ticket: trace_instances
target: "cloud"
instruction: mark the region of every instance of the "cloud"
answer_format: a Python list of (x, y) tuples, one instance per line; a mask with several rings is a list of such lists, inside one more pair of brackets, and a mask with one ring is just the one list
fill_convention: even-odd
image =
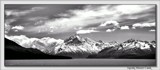
[(35, 22), (30, 24), (32, 24), (36, 25), (34, 26), (43, 25), (47, 20), (48, 22), (49, 18), (44, 16), (45, 17), (39, 16), (35, 17), (30, 17), (26, 19), (26, 20), (30, 22)]
[(25, 15), (31, 12), (31, 10), (20, 11), (16, 10), (6, 10), (5, 12), (7, 17), (8, 16), (12, 16), (10, 15), (18, 17), (21, 16)]
[(10, 30), (11, 26), (9, 24), (5, 24), (5, 34), (7, 34)]
[(16, 10), (12, 10), (6, 9), (5, 12), (6, 17), (7, 16), (11, 16), (11, 15), (16, 17), (23, 16), (32, 12), (44, 9), (44, 7), (33, 7), (30, 9), (21, 11), (19, 10), (14, 9)]
[(136, 23), (132, 25), (133, 30), (134, 29), (138, 27), (140, 28), (147, 27), (155, 27), (155, 22), (151, 23)]
[(10, 30), (12, 26), (10, 25), (11, 23), (16, 21), (16, 19), (6, 19), (5, 22), (4, 26), (5, 24), (5, 34), (7, 34)]
[(106, 32), (111, 32), (115, 31), (115, 29), (107, 29)]
[(39, 16), (35, 17), (30, 17), (26, 20), (32, 21), (36, 21), (43, 20), (47, 20), (48, 18), (49, 17), (44, 17)]
[(46, 7), (32, 7), (30, 10), (34, 11), (46, 9)]
[[(93, 17), (97, 17), (103, 15), (101, 14), (98, 15), (98, 13), (106, 12), (108, 10), (104, 11), (101, 11), (101, 8), (100, 11), (96, 11), (89, 9), (86, 8), (82, 10), (73, 10), (69, 12), (75, 15), (73, 16), (68, 17), (70, 18), (62, 18), (64, 17), (54, 20), (48, 21), (45, 25), (34, 28), (31, 30), (28, 31), (38, 30), (36, 29), (40, 29), (50, 32), (48, 31), (55, 30), (52, 32), (57, 33), (59, 33), (73, 30), (73, 28), (78, 27), (84, 27), (91, 24), (96, 24), (97, 22), (99, 23), (105, 20), (106, 22), (106, 19), (102, 19), (102, 20), (91, 18)], [(61, 31), (57, 30), (57, 28), (58, 26)], [(52, 27), (52, 29), (50, 29), (48, 28)], [(47, 27), (48, 29), (46, 29)]]
[(150, 29), (152, 30), (148, 30), (151, 32), (155, 32), (155, 29)]
[(130, 29), (129, 26), (121, 26), (120, 29), (122, 30), (126, 30)]
[(22, 30), (25, 28), (22, 26), (13, 26), (15, 27), (10, 28), (16, 31), (14, 32), (19, 32), (17, 31)]
[(151, 6), (145, 5), (120, 5), (116, 7), (116, 10), (120, 11), (120, 13), (125, 14), (132, 14), (140, 12), (144, 10), (149, 9), (155, 6), (156, 5), (149, 5)]
[[(135, 14), (139, 13), (144, 12), (149, 9), (155, 7), (155, 5), (83, 5), (85, 6), (81, 9), (70, 9), (67, 11), (62, 12), (64, 13), (60, 13), (52, 16), (57, 16), (58, 14), (58, 18), (51, 19), (47, 19), (40, 17), (36, 17), (33, 19), (28, 19), (31, 20), (39, 20), (34, 24), (38, 26), (32, 26), (34, 25), (26, 26), (29, 28), (25, 28), (23, 31), (25, 32), (38, 33), (40, 32), (49, 33), (55, 34), (67, 32), (76, 32), (76, 30), (87, 30), (87, 28), (85, 29), (81, 29), (88, 26), (95, 25), (103, 27), (104, 26), (113, 25), (110, 27), (119, 28), (120, 25), (124, 23), (119, 22), (124, 14), (132, 18), (134, 15), (131, 14)], [(29, 10), (26, 10), (22, 11), (14, 11), (20, 13), (17, 13), (21, 15), (20, 12), (28, 11)], [(17, 16), (15, 14), (10, 12), (8, 15), (13, 15)], [(125, 17), (123, 17), (123, 20), (128, 19)], [(38, 19), (45, 19), (45, 23), (44, 20), (40, 20)], [(26, 12), (25, 14), (30, 14)], [(115, 21), (110, 21), (110, 20), (114, 20)], [(34, 10), (36, 9), (32, 9), (30, 10)], [(53, 11), (48, 10), (51, 12)], [(38, 9), (37, 7), (36, 11)], [(137, 20), (132, 20), (135, 21)], [(106, 23), (101, 23), (104, 22)], [(136, 17), (138, 17), (137, 15)], [(130, 20), (129, 22), (131, 22)], [(89, 26), (88, 28), (90, 28)]]
[(15, 22), (19, 21), (19, 17), (22, 16), (26, 15), (32, 12), (40, 10), (45, 9), (44, 7), (33, 7), (30, 9), (24, 10), (14, 9), (10, 10), (12, 9), (5, 9), (5, 14), (7, 17), (5, 19), (5, 31), (6, 35), (10, 30), (10, 29), (14, 29), (15, 32), (19, 32), (17, 31), (22, 30), (25, 28), (21, 26), (18, 26), (12, 27), (11, 23), (12, 24), (14, 22)]
[(80, 34), (85, 34), (94, 32), (98, 32), (100, 31), (92, 30), (80, 30), (75, 33)]
[(106, 22), (99, 25), (100, 26), (114, 25), (115, 27), (119, 27), (119, 23), (116, 21), (106, 21)]
[(83, 28), (81, 27), (76, 27), (73, 29), (77, 30), (81, 30)]

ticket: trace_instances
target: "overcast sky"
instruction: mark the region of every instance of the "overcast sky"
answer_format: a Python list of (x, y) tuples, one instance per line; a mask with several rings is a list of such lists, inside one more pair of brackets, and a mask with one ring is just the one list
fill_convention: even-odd
[(21, 4), (17, 5), (15, 4), (13, 5), (5, 5), (5, 34), (9, 36), (15, 36), (24, 35), (30, 38), (36, 38), (51, 37), (57, 39), (65, 39), (72, 35), (77, 34), (78, 34), (84, 37), (88, 37), (95, 40), (102, 40), (106, 42), (113, 41), (117, 41), (122, 42), (126, 40), (131, 38), (143, 40), (155, 40), (156, 18), (156, 6), (154, 5), (98, 5), (88, 4), (84, 5), (80, 4), (61, 4), (45, 5), (41, 4), (33, 5)]

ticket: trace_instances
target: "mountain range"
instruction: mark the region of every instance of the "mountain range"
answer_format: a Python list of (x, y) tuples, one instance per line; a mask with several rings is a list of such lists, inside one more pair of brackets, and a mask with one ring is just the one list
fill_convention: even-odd
[(58, 39), (58, 40), (51, 38), (41, 38), (43, 39), (30, 38), (30, 39), (25, 37), (20, 39), (15, 38), (11, 38), (7, 37), (8, 38), (11, 40), (15, 41), (17, 43), (21, 45), (18, 45), (26, 49), (31, 49), (38, 50), (43, 53), (49, 55), (63, 56), (75, 58), (123, 58), (140, 59), (140, 58), (147, 59), (155, 59), (156, 49), (156, 42), (154, 41), (148, 42), (150, 41), (144, 41), (140, 40), (130, 39), (124, 42), (120, 43), (116, 42), (117, 41), (108, 42), (106, 43), (101, 40), (97, 41), (91, 39), (87, 37), (81, 37), (80, 35), (76, 34), (64, 40), (62, 40)]
[(71, 59), (71, 57), (63, 56), (56, 55), (52, 55), (46, 54), (37, 49), (31, 48), (25, 48), (12, 41), (5, 38), (5, 58), (6, 60), (11, 59)]
[(131, 39), (128, 40), (122, 43), (118, 44), (114, 46), (111, 46), (107, 47), (99, 52), (98, 54), (90, 55), (89, 54), (88, 58), (121, 58), (136, 59), (155, 59), (156, 57), (155, 58), (156, 54), (156, 50), (155, 45), (156, 45), (155, 41), (150, 42), (146, 41), (137, 40)]

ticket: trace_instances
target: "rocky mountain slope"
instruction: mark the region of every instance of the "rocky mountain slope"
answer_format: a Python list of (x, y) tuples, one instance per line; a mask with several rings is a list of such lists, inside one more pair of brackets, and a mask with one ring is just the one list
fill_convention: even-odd
[(99, 51), (103, 49), (103, 47), (97, 44), (100, 42), (97, 42), (89, 38), (83, 38), (78, 35), (74, 35), (70, 37), (67, 39), (63, 41), (65, 42), (61, 45), (55, 48), (56, 54), (61, 55), (70, 56), (74, 58), (84, 58), (91, 54), (95, 54), (99, 52)]
[(97, 41), (91, 39), (86, 37), (82, 37), (76, 34), (64, 40), (59, 40), (61, 39), (55, 40), (57, 39), (47, 37), (39, 39), (35, 38), (31, 38), (23, 37), (22, 35), (22, 39), (18, 37), (13, 38), (15, 37), (8, 38), (14, 41), (20, 45), (24, 48), (31, 49), (35, 49), (42, 52), (46, 54), (53, 55), (65, 56), (75, 58), (132, 58), (136, 59), (140, 58), (149, 59), (151, 58), (154, 59), (156, 54), (156, 42), (154, 41), (150, 41), (152, 42), (139, 40), (130, 39), (124, 42), (120, 43), (116, 42), (117, 41), (108, 42), (106, 43), (101, 40)]
[(22, 47), (16, 43), (12, 41), (5, 38), (5, 59), (71, 59), (71, 57), (64, 56), (54, 55), (49, 55), (42, 52), (36, 49), (30, 48), (26, 48)]
[(155, 59), (156, 50), (155, 45), (155, 41), (150, 42), (146, 41), (137, 40), (131, 39), (128, 40), (122, 43), (118, 44), (114, 46), (107, 47), (99, 52), (98, 54), (93, 55), (89, 55), (88, 58), (123, 58), (138, 59)]

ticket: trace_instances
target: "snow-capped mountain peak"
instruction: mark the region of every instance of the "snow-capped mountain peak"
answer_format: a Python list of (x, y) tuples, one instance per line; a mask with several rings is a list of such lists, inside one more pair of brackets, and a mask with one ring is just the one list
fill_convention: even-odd
[(23, 35), (19, 35), (21, 36), (6, 36), (6, 38), (15, 42), (25, 48), (34, 48), (46, 53), (50, 54), (54, 54), (53, 51), (54, 53), (54, 48), (58, 45), (63, 44), (64, 41), (60, 39), (56, 39), (48, 37), (40, 38), (41, 39), (35, 38), (29, 38)]
[(77, 34), (74, 35), (69, 37), (68, 39), (64, 40), (64, 43), (67, 45), (79, 45), (83, 43), (84, 39)]
[(63, 44), (60, 46), (56, 47), (55, 51), (57, 51), (55, 53), (63, 55), (67, 55), (75, 57), (86, 57), (90, 54), (99, 53), (97, 52), (101, 50), (102, 49), (98, 47), (100, 46), (96, 46), (96, 41), (95, 41), (91, 39), (86, 37), (87, 38), (84, 38), (76, 34), (77, 35), (74, 35), (65, 40), (64, 39), (64, 44)]
[[(7, 38), (14, 41), (20, 45), (26, 48), (34, 48), (39, 50), (45, 53), (53, 55), (58, 55), (69, 56), (75, 58), (84, 58), (90, 56), (88, 55), (96, 54), (100, 53), (104, 51), (106, 52), (113, 51), (121, 52), (126, 51), (126, 53), (133, 52), (142, 52), (148, 50), (149, 53), (153, 51), (153, 52), (155, 51), (156, 43), (155, 41), (150, 41), (152, 42), (139, 40), (131, 39), (130, 39), (122, 43), (119, 43), (115, 41), (108, 42), (106, 43), (101, 40), (97, 41), (91, 39), (87, 37), (81, 37), (80, 35), (76, 34), (72, 36), (71, 36), (65, 40), (51, 38), (49, 37), (45, 37), (40, 39), (36, 38), (29, 38), (25, 36), (21, 35), (22, 36), (6, 36), (6, 38)], [(102, 54), (106, 54), (108, 53), (104, 53)], [(116, 55), (119, 54), (118, 52)]]
[(128, 46), (128, 50), (130, 48), (135, 48), (146, 49), (150, 49), (150, 47), (152, 44), (151, 43), (147, 41), (138, 40), (132, 39), (130, 39), (122, 43), (124, 48), (126, 47), (127, 48)]

